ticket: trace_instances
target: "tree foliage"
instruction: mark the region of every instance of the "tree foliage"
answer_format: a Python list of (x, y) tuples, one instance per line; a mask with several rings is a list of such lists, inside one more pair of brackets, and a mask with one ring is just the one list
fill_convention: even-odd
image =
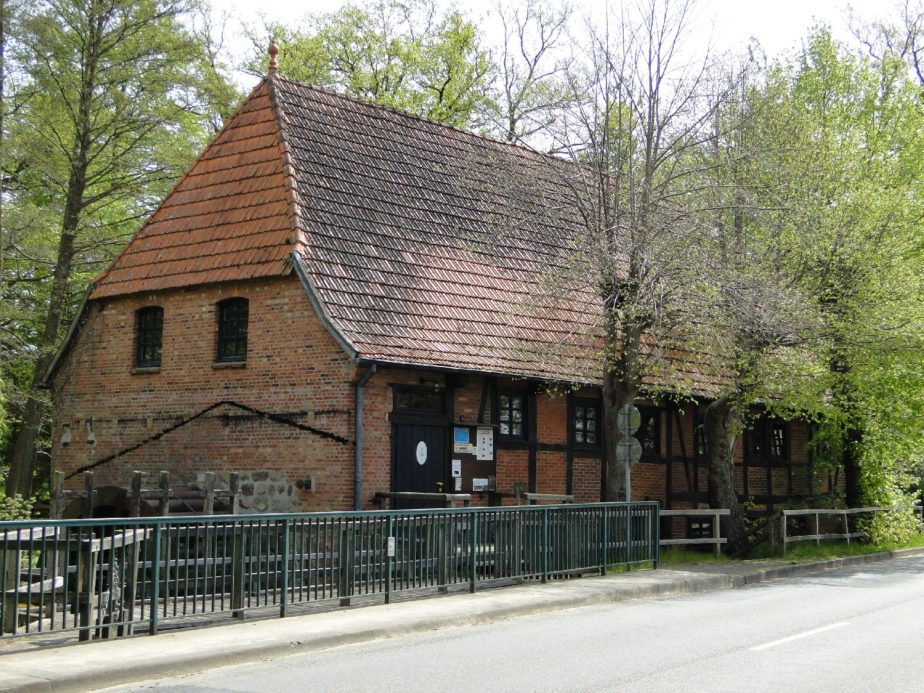
[(20, 391), (13, 401), (15, 416), (7, 457), (10, 467), (6, 493), (30, 495), (36, 450), (44, 421), (45, 403), (39, 387), (87, 282), (110, 260), (203, 144), (215, 113), (228, 113), (233, 91), (221, 86), (215, 63), (188, 24), (197, 7), (186, 0), (46, 0), (19, 6), (14, 33), (8, 34), (9, 74), (15, 77), (15, 92), (5, 94), (7, 111), (4, 154), (3, 303), (11, 309), (5, 320), (4, 370)]
[[(492, 63), (476, 26), (456, 10), (441, 12), (429, 0), (379, 0), (369, 4), (348, 4), (336, 12), (309, 16), (306, 28), (291, 28), (276, 24), (267, 27), (267, 32), (274, 36), (280, 48), (279, 71), (294, 79), (380, 103), (436, 121), (459, 127), (471, 127), (485, 110)], [(251, 62), (251, 69), (259, 74), (265, 70), (263, 37), (255, 40), (260, 56)]]

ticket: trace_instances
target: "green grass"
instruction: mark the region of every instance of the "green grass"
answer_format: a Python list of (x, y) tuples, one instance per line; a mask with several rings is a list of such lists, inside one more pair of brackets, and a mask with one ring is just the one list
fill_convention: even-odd
[(895, 543), (871, 544), (853, 541), (850, 545), (843, 541), (831, 541), (823, 542), (817, 545), (812, 542), (802, 542), (789, 545), (785, 555), (786, 559), (797, 561), (824, 560), (828, 559), (889, 551), (907, 548), (919, 548), (924, 547), (924, 534), (919, 534), (906, 544)]
[[(790, 543), (784, 556), (780, 548), (767, 545), (757, 547), (747, 558), (755, 559), (766, 558), (784, 559), (793, 562), (802, 562), (822, 560), (909, 548), (924, 548), (924, 533), (916, 536), (906, 544), (889, 543), (881, 544), (871, 544), (855, 541), (848, 546), (845, 541), (826, 541), (817, 545), (813, 542)], [(704, 563), (731, 562), (736, 560), (724, 556), (716, 557), (712, 551), (699, 551), (675, 547), (670, 547), (661, 551), (661, 566), (700, 564)]]
[(700, 551), (676, 547), (669, 547), (662, 550), (660, 554), (660, 565), (667, 566), (678, 564), (696, 564), (705, 563), (728, 562), (732, 561), (732, 559), (724, 555), (717, 557), (711, 547), (706, 551)]

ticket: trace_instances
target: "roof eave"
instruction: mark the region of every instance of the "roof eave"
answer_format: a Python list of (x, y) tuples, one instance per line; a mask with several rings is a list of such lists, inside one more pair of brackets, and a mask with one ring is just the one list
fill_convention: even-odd
[(358, 350), (339, 328), (320, 299), (312, 281), (302, 264), (299, 254), (293, 251), (290, 255), (291, 264), (302, 285), (315, 312), (322, 324), (347, 354), (351, 360), (358, 360), (359, 356)]

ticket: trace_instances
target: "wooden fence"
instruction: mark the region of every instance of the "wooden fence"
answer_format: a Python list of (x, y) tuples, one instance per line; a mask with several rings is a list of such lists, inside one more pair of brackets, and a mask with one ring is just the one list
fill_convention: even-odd
[[(813, 541), (817, 544), (826, 540), (845, 540), (849, 546), (852, 539), (866, 538), (866, 532), (851, 527), (850, 518), (860, 515), (869, 515), (888, 512), (913, 510), (919, 520), (920, 526), (924, 528), (924, 518), (921, 505), (901, 507), (883, 507), (803, 509), (780, 510), (780, 540), (785, 553), (788, 544), (796, 542)], [(801, 518), (812, 519), (811, 533), (790, 534), (789, 530), (791, 518)], [(833, 524), (829, 521), (823, 530), (822, 518), (834, 518)]]

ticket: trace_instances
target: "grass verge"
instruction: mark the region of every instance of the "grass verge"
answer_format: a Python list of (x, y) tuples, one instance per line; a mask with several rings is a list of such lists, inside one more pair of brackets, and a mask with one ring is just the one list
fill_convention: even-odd
[[(872, 544), (854, 541), (849, 545), (844, 541), (826, 541), (817, 545), (811, 542), (789, 544), (785, 556), (778, 547), (766, 545), (757, 548), (748, 558), (757, 559), (784, 559), (791, 562), (809, 562), (910, 548), (924, 548), (924, 533), (915, 536), (909, 543), (900, 544), (894, 543)], [(675, 547), (668, 547), (661, 552), (660, 564), (665, 567), (681, 564), (728, 563), (736, 560), (724, 556), (716, 557), (712, 551), (700, 551)]]

